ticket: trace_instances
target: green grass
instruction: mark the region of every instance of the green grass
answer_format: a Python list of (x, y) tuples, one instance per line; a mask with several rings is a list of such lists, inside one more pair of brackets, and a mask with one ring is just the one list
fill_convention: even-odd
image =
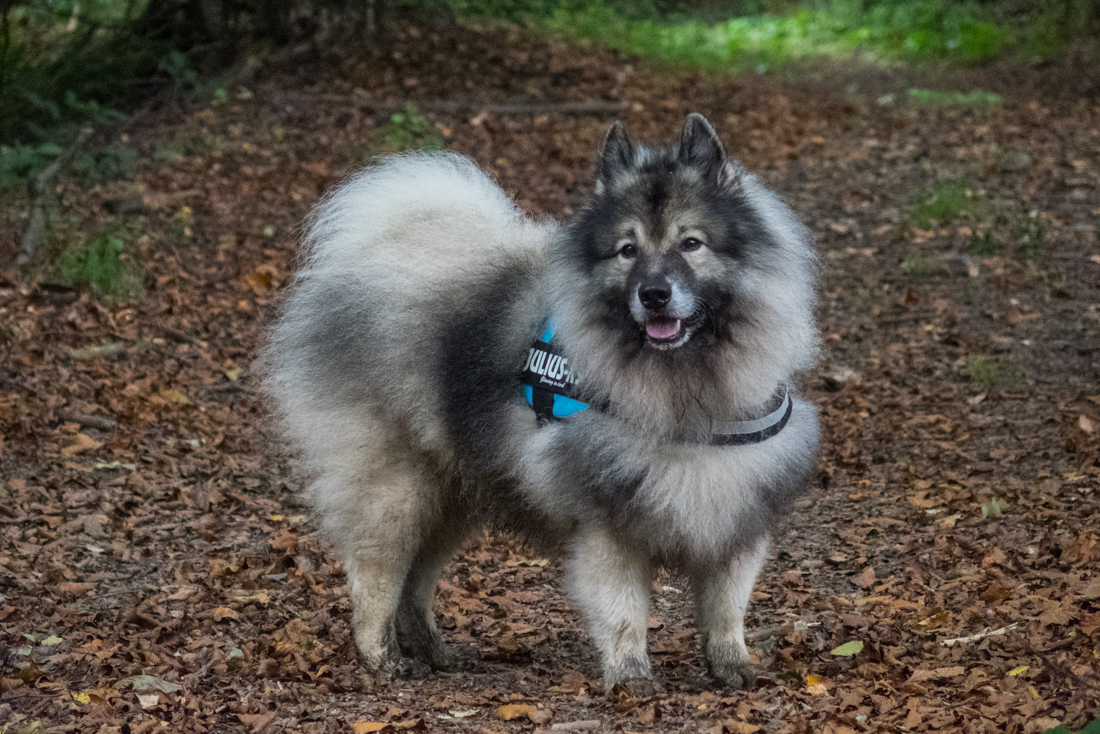
[(995, 237), (992, 229), (987, 229), (983, 231), (976, 232), (972, 235), (967, 250), (977, 255), (992, 256), (997, 255), (1003, 252), (1004, 248), (999, 238)]
[[(1070, 6), (1085, 0), (1055, 0), (1025, 12), (1007, 2), (928, 0), (817, 0), (813, 2), (783, 2), (779, 0), (740, 0), (735, 3), (698, 4), (664, 0), (435, 0), (462, 18), (501, 18), (546, 30), (691, 67), (733, 71), (754, 67), (759, 70), (794, 60), (858, 55), (864, 61), (887, 63), (902, 59), (945, 59), (961, 64), (977, 64), (1012, 55), (1028, 63), (1060, 59), (1075, 42), (1097, 44), (1091, 29), (1098, 18), (1076, 17)], [(915, 103), (952, 106), (997, 104), (997, 96), (983, 91), (943, 95), (916, 90)]]
[(1019, 367), (1006, 359), (995, 359), (985, 355), (972, 355), (966, 359), (965, 370), (970, 381), (982, 392), (989, 392), (996, 389), (1002, 389), (1014, 386), (1023, 378)]
[(908, 275), (918, 277), (925, 277), (931, 275), (935, 270), (935, 261), (926, 253), (919, 250), (914, 250), (905, 257), (900, 264), (900, 269)]
[(1044, 251), (1046, 243), (1046, 226), (1036, 210), (1016, 218), (1013, 228), (1014, 243), (1016, 252), (1023, 257), (1030, 257)]
[(72, 244), (63, 251), (54, 268), (54, 276), (59, 283), (66, 285), (87, 288), (98, 298), (109, 298), (119, 300), (129, 300), (140, 296), (142, 288), (142, 275), (140, 269), (132, 259), (128, 257), (122, 240), (112, 235), (101, 234), (89, 243)]
[(441, 149), (444, 141), (434, 133), (433, 125), (418, 110), (415, 104), (407, 103), (403, 111), (392, 114), (389, 121), (380, 131), (380, 140), (383, 147), (387, 152), (399, 152), (411, 149)]
[(1045, 252), (1047, 241), (1047, 229), (1044, 221), (1037, 211), (1028, 211), (1020, 209), (1019, 204), (1011, 204), (994, 216), (988, 217), (976, 228), (967, 246), (968, 251), (981, 256), (1012, 255), (1026, 259), (1034, 258)]
[(985, 201), (977, 195), (977, 186), (970, 182), (959, 179), (945, 179), (937, 182), (931, 191), (917, 197), (912, 206), (912, 220), (915, 225), (925, 229), (936, 226), (943, 226), (959, 220), (965, 215), (979, 216), (981, 209), (985, 208)]
[(847, 0), (832, 0), (820, 3), (799, 5), (795, 12), (784, 15), (759, 14), (713, 22), (690, 18), (655, 19), (634, 17), (613, 5), (596, 3), (563, 4), (554, 11), (546, 25), (573, 37), (592, 40), (627, 52), (648, 55), (688, 66), (716, 69), (758, 67), (814, 57), (849, 57), (858, 52), (867, 60), (922, 59), (946, 58), (961, 63), (985, 62), (1004, 55), (1013, 45), (1015, 34), (978, 3), (950, 3), (925, 0), (883, 0), (861, 4)]
[(912, 88), (908, 90), (909, 102), (917, 105), (938, 108), (959, 107), (957, 106), (971, 107), (994, 106), (1002, 103), (1002, 97), (997, 94), (978, 89), (965, 94), (957, 91), (947, 92), (923, 89)]

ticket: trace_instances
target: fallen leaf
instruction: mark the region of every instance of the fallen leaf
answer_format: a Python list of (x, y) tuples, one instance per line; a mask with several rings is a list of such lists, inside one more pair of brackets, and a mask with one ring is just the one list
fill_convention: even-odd
[(554, 717), (554, 713), (548, 709), (541, 709), (537, 708), (534, 712), (529, 715), (530, 720), (537, 725), (541, 726), (549, 723)]
[(252, 734), (256, 734), (269, 725), (276, 715), (277, 711), (271, 711), (261, 714), (237, 714), (237, 718), (243, 723), (250, 727)]
[(960, 676), (964, 675), (966, 671), (964, 667), (960, 666), (955, 666), (933, 669), (921, 669), (914, 672), (906, 683), (914, 683), (926, 681)]
[(239, 613), (232, 609), (221, 605), (213, 610), (212, 615), (215, 622), (219, 622), (225, 619), (231, 619), (235, 620), (239, 619)]
[(848, 657), (856, 655), (863, 650), (863, 641), (855, 640), (844, 644), (832, 650), (830, 654), (837, 656)]
[(64, 594), (70, 594), (77, 597), (82, 597), (88, 594), (95, 588), (93, 584), (89, 583), (69, 582), (59, 583), (58, 590)]
[(351, 723), (354, 734), (370, 734), (374, 732), (379, 732), (388, 729), (393, 730), (394, 727), (390, 724), (385, 722), (374, 722), (360, 721)]
[(450, 710), (448, 713), (455, 718), (461, 719), (466, 718), (477, 715), (480, 711), (476, 709), (472, 709), (470, 710)]
[(185, 405), (190, 404), (190, 399), (185, 394), (178, 390), (174, 389), (162, 389), (159, 393), (160, 397), (170, 403)]
[(867, 589), (874, 585), (876, 578), (874, 568), (870, 566), (868, 566), (857, 576), (851, 580), (860, 588)]
[(806, 677), (806, 685), (808, 692), (812, 695), (820, 695), (828, 693), (825, 683), (827, 679), (821, 676), (813, 675), (811, 674)]
[(181, 690), (181, 686), (151, 675), (136, 675), (119, 680), (116, 685), (120, 688), (127, 687), (131, 687), (134, 691), (155, 690), (169, 694)]
[(103, 443), (96, 441), (89, 436), (83, 433), (78, 433), (75, 437), (75, 443), (65, 447), (61, 451), (62, 457), (69, 457), (85, 451), (99, 449)]
[(1008, 671), (1007, 675), (1013, 677), (1018, 676), (1027, 671), (1030, 667), (1025, 665), (1026, 666), (1021, 666)]
[(530, 719), (536, 710), (535, 706), (524, 704), (510, 704), (499, 707), (496, 712), (498, 718), (505, 721), (523, 717)]
[(93, 346), (77, 349), (71, 349), (69, 353), (72, 358), (80, 360), (86, 360), (101, 356), (107, 356), (124, 351), (127, 347), (127, 343), (123, 342), (113, 342), (108, 344)]
[(724, 721), (724, 729), (731, 734), (754, 734), (759, 731), (762, 727), (745, 722), (733, 720)]
[(138, 694), (137, 696), (139, 703), (143, 709), (147, 709), (159, 704), (159, 693), (153, 693), (149, 694)]
[(244, 604), (255, 603), (266, 605), (270, 603), (270, 597), (268, 593), (262, 590), (248, 591), (240, 588), (231, 590), (230, 595), (233, 601)]

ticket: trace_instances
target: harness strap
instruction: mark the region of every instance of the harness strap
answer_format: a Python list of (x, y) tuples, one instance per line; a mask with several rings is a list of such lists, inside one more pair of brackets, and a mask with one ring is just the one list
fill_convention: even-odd
[[(539, 426), (551, 421), (560, 420), (591, 407), (580, 400), (577, 386), (580, 381), (569, 365), (569, 360), (552, 345), (555, 329), (552, 320), (548, 320), (541, 336), (533, 342), (521, 371), (521, 387), (524, 398), (534, 411)], [(787, 424), (793, 411), (793, 402), (787, 385), (781, 385), (769, 403), (778, 402), (777, 407), (761, 418), (742, 421), (732, 421), (718, 428), (706, 443), (716, 446), (741, 446), (760, 443), (780, 433)], [(598, 410), (608, 410), (606, 405), (597, 405)]]

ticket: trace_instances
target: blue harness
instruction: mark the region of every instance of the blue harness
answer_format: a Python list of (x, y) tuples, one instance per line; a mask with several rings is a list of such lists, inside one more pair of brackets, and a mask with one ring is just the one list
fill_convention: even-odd
[(586, 409), (590, 406), (576, 398), (578, 378), (569, 365), (569, 360), (551, 345), (555, 330), (554, 321), (548, 320), (541, 335), (531, 346), (521, 373), (522, 390), (525, 400), (534, 410), (540, 425), (548, 421), (564, 418)]
[[(556, 330), (553, 321), (549, 318), (540, 336), (531, 345), (521, 372), (522, 393), (525, 400), (534, 410), (537, 422), (541, 426), (548, 422), (562, 419), (589, 408), (589, 404), (578, 399), (579, 377), (573, 372), (568, 359), (551, 344)], [(786, 384), (780, 384), (776, 392), (764, 407), (762, 417), (751, 420), (732, 421), (720, 427), (710, 438), (708, 444), (716, 446), (736, 446), (760, 443), (776, 435), (787, 425), (793, 410), (793, 402)]]

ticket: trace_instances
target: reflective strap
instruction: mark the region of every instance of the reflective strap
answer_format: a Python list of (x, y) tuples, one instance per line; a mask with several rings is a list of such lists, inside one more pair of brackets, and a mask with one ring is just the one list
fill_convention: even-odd
[(793, 402), (790, 397), (789, 391), (784, 386), (784, 394), (781, 403), (775, 410), (762, 418), (746, 421), (737, 421), (729, 423), (711, 439), (710, 444), (718, 446), (748, 445), (762, 442), (778, 434), (785, 426), (789, 420), (793, 409)]

